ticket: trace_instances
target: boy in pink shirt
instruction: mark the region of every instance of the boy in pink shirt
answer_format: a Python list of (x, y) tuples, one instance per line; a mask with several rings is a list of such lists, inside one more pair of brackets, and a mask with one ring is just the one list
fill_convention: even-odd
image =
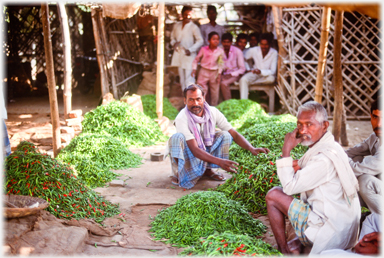
[(221, 78), (221, 73), (224, 65), (225, 57), (224, 50), (218, 47), (220, 40), (219, 36), (217, 32), (211, 32), (208, 36), (209, 45), (201, 48), (198, 54), (194, 60), (192, 64), (192, 77), (195, 77), (198, 62), (200, 61), (201, 68), (198, 77), (197, 82), (203, 89), (205, 95), (208, 93), (210, 97), (209, 105), (214, 106), (218, 104), (220, 89), (219, 85)]

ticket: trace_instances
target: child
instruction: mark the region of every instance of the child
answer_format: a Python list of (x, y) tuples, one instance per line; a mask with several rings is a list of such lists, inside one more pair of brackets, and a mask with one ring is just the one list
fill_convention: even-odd
[(200, 61), (201, 68), (198, 75), (197, 84), (203, 87), (205, 97), (209, 94), (210, 98), (209, 104), (215, 107), (218, 103), (219, 98), (221, 74), (223, 67), (224, 62), (226, 59), (223, 49), (218, 47), (220, 40), (218, 33), (213, 31), (214, 32), (209, 33), (208, 38), (209, 45), (201, 48), (198, 54), (194, 60), (192, 64), (192, 70), (191, 76), (195, 77), (198, 62)]

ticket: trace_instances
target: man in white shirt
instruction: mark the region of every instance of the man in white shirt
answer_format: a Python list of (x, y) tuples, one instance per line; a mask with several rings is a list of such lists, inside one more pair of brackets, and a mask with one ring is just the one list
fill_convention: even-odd
[[(256, 47), (257, 47), (259, 38), (259, 34), (254, 32), (250, 34), (249, 35), (249, 43), (250, 47), (243, 50), (244, 60), (247, 55), (247, 53), (251, 48)], [(245, 60), (245, 67), (247, 72), (249, 72), (253, 66), (254, 64), (254, 60), (251, 58), (247, 59), (249, 60)]]
[(346, 152), (349, 158), (349, 162), (359, 182), (359, 195), (361, 198), (361, 202), (362, 206), (368, 207), (369, 210), (376, 213), (381, 214), (382, 210), (381, 203), (382, 198), (381, 189), (382, 180), (378, 178), (381, 176), (382, 168), (380, 164), (381, 146), (381, 108), (380, 97), (371, 104), (371, 121), (373, 132), (370, 136), (361, 143), (347, 150)]
[(207, 15), (209, 19), (210, 22), (206, 24), (201, 25), (200, 28), (202, 36), (204, 40), (204, 42), (203, 46), (205, 46), (209, 45), (208, 38), (209, 33), (213, 32), (214, 31), (218, 33), (221, 42), (222, 36), (225, 32), (226, 34), (226, 30), (223, 26), (216, 24), (217, 12), (216, 7), (210, 4), (207, 8)]
[(333, 249), (324, 251), (320, 253), (321, 255), (332, 256), (352, 256), (373, 255), (380, 255), (381, 245), (382, 219), (380, 215), (376, 213), (372, 213), (366, 217), (362, 225), (360, 234), (359, 241), (354, 248), (346, 250), (340, 249)]
[(192, 8), (188, 6), (184, 6), (182, 10), (182, 14), (183, 20), (175, 24), (171, 33), (171, 40), (170, 44), (174, 47), (174, 52), (172, 57), (171, 66), (177, 66), (179, 74), (181, 87), (183, 89), (190, 84), (195, 83), (195, 79), (191, 76), (192, 70), (192, 63), (196, 56), (198, 51), (203, 44), (203, 39), (198, 26), (191, 21), (191, 16)]
[(251, 48), (246, 52), (245, 60), (253, 59), (254, 64), (253, 69), (249, 72), (243, 75), (239, 82), (240, 98), (243, 99), (248, 99), (249, 91), (249, 86), (256, 83), (263, 83), (265, 84), (274, 82), (276, 77), (277, 64), (278, 54), (276, 50), (271, 47), (272, 41), (272, 37), (270, 33), (264, 33), (260, 35), (259, 46)]
[[(266, 153), (270, 151), (266, 148), (255, 148), (241, 135), (233, 128), (221, 112), (216, 108), (208, 105), (205, 100), (203, 90), (200, 85), (194, 84), (184, 89), (184, 98), (185, 108), (180, 111), (174, 122), (177, 132), (168, 141), (169, 154), (171, 159), (172, 169), (172, 183), (181, 187), (189, 189), (193, 187), (202, 176), (205, 175), (215, 180), (220, 181), (225, 180), (224, 176), (211, 170), (214, 168), (221, 168), (230, 172), (235, 172), (239, 163), (229, 160), (229, 148), (233, 140), (240, 146), (255, 155), (261, 152)], [(217, 126), (221, 131), (215, 131)]]
[[(326, 111), (322, 105), (314, 101), (310, 101), (299, 107), (297, 118), (297, 128), (291, 132), (286, 134), (282, 151), (282, 158), (276, 161), (277, 171), (282, 187), (274, 187), (267, 193), (266, 200), (269, 220), (279, 249), (283, 254), (300, 254), (303, 246), (312, 246), (310, 254), (318, 254), (324, 250), (335, 249), (346, 249), (354, 247), (357, 242), (361, 210), (357, 194), (358, 188), (358, 182), (348, 162), (348, 157), (340, 145), (334, 140), (334, 136), (327, 130), (329, 124)], [(290, 155), (291, 150), (299, 143), (310, 147), (300, 160), (294, 161)], [(285, 234), (285, 216), (287, 216), (295, 231), (297, 237), (288, 243)], [(300, 200), (291, 196), (300, 193)]]

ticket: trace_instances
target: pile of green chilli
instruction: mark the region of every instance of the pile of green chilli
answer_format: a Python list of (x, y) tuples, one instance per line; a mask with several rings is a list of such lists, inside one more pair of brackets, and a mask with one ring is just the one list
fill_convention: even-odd
[(129, 147), (140, 147), (153, 145), (167, 140), (167, 136), (164, 135), (156, 122), (135, 108), (123, 102), (117, 101), (113, 101), (106, 105), (102, 105), (84, 115), (84, 119), (82, 123), (83, 128), (83, 132), (90, 133), (94, 133), (112, 136), (125, 144)]
[(50, 157), (48, 154), (41, 154), (33, 143), (22, 141), (14, 152), (5, 159), (5, 183), (4, 188), (6, 194), (27, 195), (42, 198), (49, 202), (49, 206), (47, 210), (57, 217), (65, 219), (71, 219), (92, 218), (97, 222), (101, 222), (106, 218), (119, 214), (119, 206), (106, 200), (88, 187), (83, 181), (77, 178), (73, 170), (68, 165)]
[[(156, 95), (150, 94), (146, 95), (142, 95), (141, 98), (144, 114), (145, 114), (151, 118), (154, 119), (158, 118), (156, 111)], [(168, 98), (163, 98), (163, 115), (170, 119), (170, 120), (174, 120), (179, 112), (178, 111), (171, 103)]]
[(153, 240), (162, 240), (168, 243), (176, 244), (178, 246), (183, 247), (191, 245), (201, 237), (207, 237), (216, 232), (222, 232), (229, 231), (236, 234), (242, 234), (252, 236), (257, 236), (261, 235), (265, 232), (266, 228), (260, 221), (252, 218), (241, 204), (225, 197), (223, 193), (211, 191), (202, 191), (189, 194), (182, 197), (172, 206), (166, 209), (161, 210), (151, 223), (151, 229), (148, 231), (154, 233), (150, 234), (156, 238)]
[(140, 155), (132, 153), (122, 142), (110, 136), (85, 133), (83, 133), (73, 138), (69, 145), (62, 149), (57, 158), (58, 159), (66, 163), (73, 165), (77, 172), (78, 177), (84, 181), (92, 188), (102, 186), (106, 183), (116, 178), (119, 175), (109, 170), (114, 169), (124, 169), (137, 167), (142, 164), (142, 159)]
[(201, 238), (191, 246), (183, 250), (179, 255), (184, 256), (190, 255), (205, 256), (283, 256), (279, 251), (275, 249), (269, 244), (264, 242), (260, 239), (255, 238), (248, 235), (236, 234), (231, 233), (233, 232), (225, 232), (221, 233), (216, 233), (205, 238)]

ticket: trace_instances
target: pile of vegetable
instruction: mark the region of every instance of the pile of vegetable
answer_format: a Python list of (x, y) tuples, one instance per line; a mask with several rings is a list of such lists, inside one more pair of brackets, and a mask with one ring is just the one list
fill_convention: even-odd
[(229, 231), (235, 234), (240, 234), (252, 236), (257, 236), (261, 235), (266, 231), (266, 227), (259, 221), (252, 218), (241, 204), (225, 197), (223, 193), (211, 191), (202, 191), (189, 194), (182, 197), (172, 206), (166, 209), (161, 210), (151, 223), (152, 228), (148, 231), (154, 233), (150, 234), (156, 238), (153, 240), (161, 240), (182, 247), (188, 246), (199, 240), (200, 237), (207, 237), (216, 232), (223, 233), (221, 232)]
[(217, 107), (224, 115), (231, 124), (236, 128), (240, 127), (247, 119), (251, 117), (253, 119), (253, 123), (262, 123), (268, 120), (270, 117), (258, 103), (248, 99), (231, 99), (221, 102)]
[[(142, 100), (144, 114), (145, 114), (151, 118), (154, 119), (158, 118), (156, 111), (156, 95), (150, 94), (146, 95), (141, 96), (141, 102)], [(163, 115), (170, 119), (170, 120), (174, 120), (179, 112), (178, 111), (170, 102), (168, 98), (163, 98)]]
[[(265, 199), (265, 195), (272, 187), (280, 185), (276, 172), (276, 159), (280, 158), (282, 148), (284, 141), (285, 134), (292, 131), (296, 128), (296, 123), (290, 122), (283, 122), (291, 119), (288, 114), (283, 116), (272, 116), (269, 122), (261, 124), (255, 124), (244, 127), (239, 131), (253, 146), (267, 148), (271, 151), (267, 154), (262, 153), (257, 156), (253, 156), (249, 151), (243, 149), (236, 144), (232, 144), (230, 148), (230, 159), (239, 163), (239, 170), (229, 179), (222, 185), (218, 186), (215, 190), (224, 193), (227, 197), (240, 202), (245, 205), (248, 211), (263, 214), (267, 214)], [(291, 156), (295, 159), (299, 159), (305, 152), (308, 148), (298, 144), (292, 151)]]
[(14, 152), (6, 158), (5, 163), (6, 178), (5, 179), (5, 193), (10, 194), (27, 195), (42, 198), (49, 202), (50, 206), (46, 209), (58, 218), (69, 219), (93, 218), (97, 222), (101, 222), (107, 217), (111, 217), (119, 213), (119, 206), (106, 200), (88, 187), (83, 181), (77, 178), (72, 169), (67, 165), (53, 158), (46, 154), (41, 154), (33, 143), (22, 141)]
[(116, 178), (119, 175), (109, 170), (112, 169), (121, 169), (137, 167), (142, 164), (142, 159), (140, 155), (132, 153), (122, 142), (110, 136), (85, 133), (83, 133), (73, 138), (69, 145), (62, 149), (57, 158), (58, 159), (66, 163), (72, 164), (78, 173), (77, 176), (85, 182), (92, 188), (102, 186), (106, 183)]
[(216, 233), (205, 238), (201, 238), (192, 246), (183, 250), (179, 255), (184, 256), (188, 255), (209, 256), (283, 256), (279, 251), (275, 249), (269, 244), (264, 242), (260, 239), (255, 238), (248, 235), (236, 234), (229, 232), (224, 232), (222, 233)]
[(108, 104), (100, 106), (84, 115), (84, 119), (82, 123), (84, 133), (94, 133), (106, 135), (114, 137), (128, 146), (140, 147), (147, 146), (166, 141), (167, 137), (162, 132), (160, 128), (156, 122), (135, 108), (123, 102), (117, 101), (113, 101)]

